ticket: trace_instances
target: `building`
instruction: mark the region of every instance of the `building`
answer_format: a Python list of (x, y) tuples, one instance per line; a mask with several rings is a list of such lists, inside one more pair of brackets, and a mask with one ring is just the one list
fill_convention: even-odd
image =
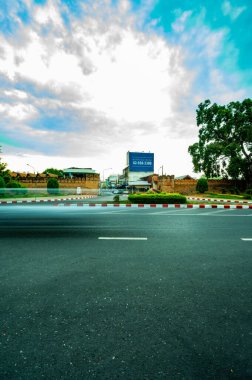
[(90, 168), (81, 168), (71, 167), (63, 170), (65, 177), (74, 178), (83, 178), (95, 176), (100, 175), (96, 173), (96, 171)]
[(138, 152), (127, 152), (127, 165), (123, 171), (123, 175), (122, 177), (127, 188), (134, 191), (145, 191), (149, 189), (151, 185), (145, 178), (154, 174), (154, 153)]
[(90, 168), (81, 168), (71, 167), (63, 170), (64, 176), (64, 180), (61, 180), (61, 182), (66, 181), (74, 181), (79, 183), (79, 186), (88, 188), (93, 189), (97, 189), (99, 188), (100, 178), (100, 174), (98, 173), (94, 170)]
[(118, 183), (118, 177), (120, 177), (116, 174), (113, 174), (109, 176), (106, 181), (106, 187), (110, 188), (114, 188), (118, 185), (119, 181)]

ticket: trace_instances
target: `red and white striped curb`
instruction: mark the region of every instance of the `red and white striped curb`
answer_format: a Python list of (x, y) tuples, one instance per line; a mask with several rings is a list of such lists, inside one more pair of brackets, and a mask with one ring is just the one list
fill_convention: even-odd
[(0, 205), (3, 204), (18, 204), (35, 203), (60, 202), (70, 200), (77, 200), (88, 199), (96, 197), (95, 195), (86, 195), (88, 196), (66, 198), (62, 198), (44, 199), (38, 199), (20, 200), (12, 200), (0, 201)]
[(54, 203), (53, 206), (66, 206), (89, 207), (110, 207), (115, 208), (113, 207), (132, 208), (189, 208), (187, 209), (196, 208), (209, 208), (216, 209), (214, 208), (231, 209), (252, 209), (252, 205), (229, 205), (207, 204), (110, 204), (104, 203), (100, 204), (94, 203), (77, 203), (73, 204), (69, 203)]
[(252, 204), (252, 201), (248, 201), (236, 200), (228, 199), (204, 198), (191, 197), (187, 197), (188, 200), (204, 201), (217, 202), (226, 203), (230, 203), (247, 204)]

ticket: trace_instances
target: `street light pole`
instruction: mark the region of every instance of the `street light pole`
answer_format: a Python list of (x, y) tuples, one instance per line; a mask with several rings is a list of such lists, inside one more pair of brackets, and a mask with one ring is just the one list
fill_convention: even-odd
[[(37, 185), (37, 180), (35, 177), (35, 189), (36, 187), (35, 194), (35, 199), (36, 201), (36, 197)], [(35, 176), (35, 168), (31, 165), (27, 163), (26, 165), (32, 168), (34, 173)]]
[(101, 180), (100, 178), (100, 196), (101, 194), (102, 182), (103, 180), (104, 183), (104, 173), (106, 170), (110, 170), (113, 168), (107, 168), (102, 170), (103, 176), (102, 177), (102, 181)]

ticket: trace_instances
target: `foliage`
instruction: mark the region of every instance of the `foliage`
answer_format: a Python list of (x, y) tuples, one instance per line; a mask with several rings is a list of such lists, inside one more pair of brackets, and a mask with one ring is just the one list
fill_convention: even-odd
[[(22, 185), (22, 184), (17, 181), (13, 180), (11, 180), (6, 184), (6, 188), (9, 189), (11, 189), (7, 192), (13, 195), (23, 195), (27, 194), (27, 188)], [(14, 189), (16, 190), (13, 190)]]
[(59, 191), (59, 183), (57, 179), (55, 178), (49, 178), (47, 182), (47, 190), (49, 194), (57, 194)]
[(0, 197), (3, 193), (4, 195), (5, 190), (4, 190), (6, 186), (5, 182), (3, 177), (0, 177)]
[(5, 181), (3, 177), (0, 177), (0, 188), (5, 188), (6, 186)]
[(140, 193), (138, 194), (132, 194), (128, 196), (128, 200), (133, 203), (154, 204), (183, 204), (187, 202), (186, 197), (180, 194), (174, 193), (160, 193), (154, 194)]
[(114, 203), (115, 202), (119, 202), (120, 200), (120, 199), (119, 195), (115, 195), (113, 198)]
[(17, 181), (12, 180), (8, 182), (6, 186), (6, 188), (14, 188), (12, 189), (16, 188), (14, 189), (19, 188), (21, 188), (21, 184)]
[(47, 169), (42, 173), (46, 174), (48, 173), (57, 175), (59, 177), (63, 177), (64, 175), (64, 174), (63, 170), (61, 170), (53, 168), (49, 168)]
[(205, 193), (203, 192), (208, 191), (208, 182), (206, 178), (202, 177), (197, 181), (196, 187), (196, 191), (198, 191), (200, 193)]
[(208, 179), (210, 177), (220, 176), (229, 177), (233, 179), (243, 178), (248, 184), (252, 182), (252, 99), (246, 99), (241, 102), (232, 102), (223, 106), (215, 103), (211, 105), (210, 99), (198, 105), (197, 114), (197, 125), (200, 127), (199, 132), (199, 141), (188, 147), (188, 151), (192, 157), (195, 172), (203, 171)]
[(249, 189), (246, 189), (245, 193), (251, 195), (252, 195), (252, 188), (247, 188)]
[(1, 162), (1, 157), (0, 160), (0, 176), (3, 177), (7, 176), (9, 174), (9, 170), (7, 168), (7, 164), (3, 162)]
[(154, 191), (153, 189), (149, 189), (145, 194), (154, 194), (158, 193), (158, 191)]

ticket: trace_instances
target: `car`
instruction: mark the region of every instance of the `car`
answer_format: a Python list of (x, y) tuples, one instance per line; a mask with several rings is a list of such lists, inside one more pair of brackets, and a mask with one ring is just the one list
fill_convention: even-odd
[(116, 189), (112, 192), (115, 194), (123, 194), (123, 190), (121, 189)]

